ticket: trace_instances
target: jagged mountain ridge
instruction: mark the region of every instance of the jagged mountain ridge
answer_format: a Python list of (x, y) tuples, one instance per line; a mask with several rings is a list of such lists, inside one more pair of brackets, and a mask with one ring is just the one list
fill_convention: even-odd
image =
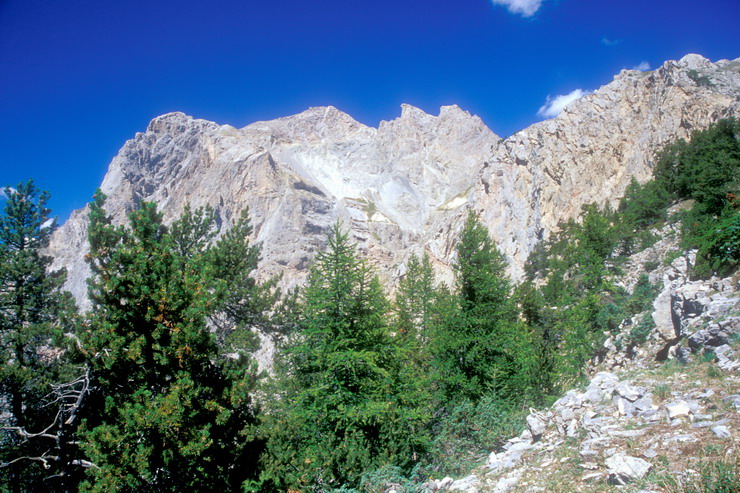
[[(612, 82), (568, 106), (558, 117), (531, 126), (502, 141), (478, 119), (456, 106), (443, 107), (437, 117), (403, 104), (400, 118), (369, 128), (333, 107), (312, 108), (297, 115), (252, 124), (240, 129), (173, 113), (154, 118), (146, 130), (127, 142), (110, 165), (101, 187), (109, 197), (106, 207), (118, 223), (140, 200), (157, 200), (167, 222), (177, 217), (187, 202), (195, 207), (210, 204), (217, 210), (219, 220), (227, 228), (243, 208), (249, 207), (257, 241), (263, 244), (259, 276), (282, 273), (285, 286), (300, 282), (314, 253), (323, 247), (325, 229), (339, 218), (350, 228), (353, 238), (386, 280), (392, 281), (404, 272), (404, 263), (412, 252), (427, 251), (447, 278), (462, 217), (470, 207), (477, 212), (511, 262), (511, 274), (518, 279), (527, 256), (538, 240), (547, 237), (559, 222), (577, 216), (583, 203), (615, 203), (633, 176), (642, 181), (650, 176), (653, 153), (666, 142), (728, 116), (738, 116), (740, 105), (740, 60), (711, 62), (697, 55), (688, 55), (650, 72), (622, 71)], [(55, 258), (54, 268), (66, 267), (69, 273), (67, 287), (85, 307), (85, 279), (90, 273), (85, 263), (87, 216), (85, 209), (75, 212), (55, 234), (49, 251)]]

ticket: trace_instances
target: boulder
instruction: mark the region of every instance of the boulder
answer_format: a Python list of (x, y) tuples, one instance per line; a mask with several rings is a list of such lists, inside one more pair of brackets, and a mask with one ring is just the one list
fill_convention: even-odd
[(676, 417), (683, 416), (687, 416), (690, 412), (690, 408), (689, 403), (683, 400), (671, 402), (665, 405), (666, 410), (668, 413), (668, 417), (672, 419)]
[(547, 423), (542, 414), (538, 413), (531, 409), (529, 414), (526, 419), (527, 426), (532, 436), (533, 441), (537, 441), (542, 435), (546, 431)]
[(645, 476), (651, 469), (651, 464), (645, 460), (620, 453), (618, 453), (608, 458), (605, 462), (609, 473), (609, 480), (610, 484), (620, 485), (624, 485)]
[(449, 486), (449, 491), (459, 491), (469, 493), (478, 493), (478, 485), (480, 484), (480, 480), (474, 475), (470, 475), (466, 477), (455, 481)]
[(726, 426), (721, 425), (718, 425), (713, 427), (712, 426), (711, 430), (714, 434), (720, 438), (731, 438), (731, 434), (729, 430)]
[(633, 386), (625, 382), (620, 382), (616, 387), (614, 391), (617, 394), (631, 402), (635, 401), (644, 394), (644, 390)]

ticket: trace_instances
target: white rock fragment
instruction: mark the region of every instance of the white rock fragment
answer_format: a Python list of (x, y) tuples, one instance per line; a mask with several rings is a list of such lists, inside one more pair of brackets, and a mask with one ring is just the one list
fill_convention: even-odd
[(459, 480), (454, 481), (449, 487), (449, 491), (459, 491), (469, 493), (477, 493), (478, 489), (477, 486), (481, 483), (477, 476), (473, 475), (470, 475), (466, 477)]
[(676, 417), (682, 416), (686, 416), (690, 413), (691, 409), (688, 403), (683, 400), (679, 400), (666, 404), (665, 407), (668, 413), (668, 417), (672, 419)]
[(642, 396), (644, 392), (638, 388), (631, 385), (625, 382), (621, 382), (615, 389), (614, 392), (631, 402), (634, 402)]
[(449, 488), (449, 486), (453, 484), (454, 480), (454, 479), (448, 476), (437, 482), (437, 488), (440, 489), (444, 489)]
[(600, 472), (596, 472), (594, 473), (590, 473), (585, 475), (580, 479), (584, 482), (587, 482), (595, 480), (595, 479), (603, 477), (604, 473)]
[(499, 479), (494, 487), (493, 492), (496, 493), (505, 493), (511, 490), (518, 482), (523, 472), (523, 469), (518, 469), (511, 472), (505, 476)]
[(711, 428), (711, 430), (714, 434), (720, 438), (731, 438), (731, 434), (729, 430), (726, 426), (720, 425)]
[(623, 454), (624, 453), (618, 453), (606, 459), (605, 463), (608, 469), (609, 475), (609, 480), (610, 484), (623, 485), (641, 478), (647, 474), (652, 467), (650, 463), (642, 459)]
[(689, 443), (698, 441), (698, 438), (692, 435), (688, 434), (681, 434), (665, 439), (663, 443)]
[(546, 429), (547, 425), (543, 417), (540, 413), (536, 413), (535, 411), (531, 411), (531, 413), (527, 416), (526, 421), (529, 430), (532, 435), (533, 439), (537, 440), (544, 433)]

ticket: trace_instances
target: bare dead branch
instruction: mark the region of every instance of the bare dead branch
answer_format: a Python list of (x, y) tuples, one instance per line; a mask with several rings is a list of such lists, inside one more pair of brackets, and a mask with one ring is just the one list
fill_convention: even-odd
[[(37, 439), (50, 439), (56, 441), (53, 448), (39, 456), (25, 456), (16, 458), (8, 462), (0, 462), (0, 469), (22, 461), (39, 462), (46, 469), (51, 468), (51, 464), (66, 461), (59, 457), (69, 455), (63, 452), (67, 447), (76, 447), (79, 442), (68, 440), (69, 436), (65, 432), (75, 421), (84, 401), (86, 395), (90, 394), (90, 371), (88, 367), (81, 367), (82, 374), (70, 381), (52, 385), (52, 391), (45, 396), (46, 406), (58, 406), (56, 414), (51, 423), (42, 430), (37, 432), (28, 431), (25, 427), (13, 426), (2, 426), (0, 430), (13, 432), (27, 441)], [(95, 468), (95, 464), (83, 459), (75, 459), (61, 465), (63, 471), (50, 477), (51, 478), (66, 474), (65, 469), (69, 466), (88, 468)], [(58, 451), (59, 455), (52, 454), (51, 450)]]

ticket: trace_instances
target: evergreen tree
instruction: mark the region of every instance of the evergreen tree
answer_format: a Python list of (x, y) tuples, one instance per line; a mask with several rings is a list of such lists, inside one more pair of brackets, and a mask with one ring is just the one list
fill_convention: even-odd
[(40, 253), (48, 244), (56, 220), (48, 218), (50, 211), (46, 206), (50, 194), (38, 190), (30, 180), (13, 189), (5, 187), (6, 204), (0, 219), (0, 416), (3, 433), (0, 437), (0, 480), (12, 491), (51, 489), (59, 484), (59, 475), (66, 471), (70, 464), (64, 450), (59, 449), (67, 443), (58, 442), (56, 415), (59, 408), (51, 403), (52, 384), (67, 377), (69, 368), (62, 359), (63, 347), (62, 332), (69, 329), (69, 318), (74, 308), (69, 295), (60, 291), (65, 279), (65, 271), (47, 273), (52, 259)]
[(677, 199), (694, 198), (700, 205), (703, 213), (711, 215), (720, 215), (733, 196), (737, 196), (740, 192), (740, 120), (731, 118), (721, 120), (705, 130), (692, 133), (690, 142), (680, 140), (669, 145), (658, 155), (654, 175), (659, 185)]
[(437, 329), (433, 343), (434, 363), (438, 371), (442, 393), (447, 400), (469, 399), (475, 402), (492, 390), (505, 399), (519, 395), (526, 389), (531, 358), (526, 332), (517, 321), (516, 307), (510, 298), (511, 285), (505, 273), (506, 261), (489, 236), (488, 231), (471, 212), (467, 218), (457, 248), (455, 267), (458, 309), (451, 314), (446, 326)]
[(249, 358), (251, 354), (259, 345), (256, 330), (266, 333), (274, 332), (277, 328), (274, 319), (267, 315), (276, 308), (281, 294), (277, 288), (278, 277), (259, 284), (252, 276), (260, 259), (260, 247), (249, 243), (248, 239), (253, 230), (249, 219), (248, 210), (244, 209), (233, 226), (221, 236), (219, 240), (208, 252), (208, 262), (213, 266), (215, 311), (209, 319), (217, 329), (217, 334), (226, 350), (231, 354), (238, 353), (244, 358)]
[(408, 262), (406, 273), (399, 283), (394, 306), (396, 318), (395, 322), (398, 335), (411, 341), (413, 346), (420, 348), (428, 341), (430, 332), (435, 316), (435, 304), (438, 294), (435, 284), (433, 268), (429, 256), (425, 253), (420, 260), (416, 255), (412, 254)]
[[(104, 195), (98, 192), (91, 206), (89, 234), (90, 246), (89, 260), (94, 276), (88, 283), (93, 308), (85, 331), (81, 334), (82, 344), (91, 367), (97, 392), (89, 405), (81, 444), (94, 466), (84, 489), (96, 491), (127, 490), (161, 491), (234, 490), (254, 471), (258, 445), (248, 436), (255, 411), (250, 399), (254, 376), (247, 371), (238, 374), (227, 370), (219, 355), (214, 336), (207, 329), (207, 317), (222, 306), (218, 298), (221, 267), (212, 261), (208, 241), (213, 237), (212, 214), (207, 210), (189, 211), (169, 229), (164, 226), (154, 203), (145, 203), (129, 215), (130, 227), (114, 226), (103, 209)], [(247, 244), (242, 237), (241, 249)]]
[(423, 394), (417, 382), (403, 378), (404, 365), (398, 348), (391, 337), (387, 321), (389, 307), (378, 281), (364, 262), (357, 258), (347, 236), (337, 223), (329, 233), (327, 251), (318, 254), (304, 291), (299, 331), (285, 349), (280, 377), (275, 386), (276, 395), (266, 427), (269, 437), (265, 462), (265, 480), (280, 488), (323, 491), (343, 485), (357, 485), (362, 473), (389, 464), (408, 468), (424, 449), (426, 410), (419, 402)]

